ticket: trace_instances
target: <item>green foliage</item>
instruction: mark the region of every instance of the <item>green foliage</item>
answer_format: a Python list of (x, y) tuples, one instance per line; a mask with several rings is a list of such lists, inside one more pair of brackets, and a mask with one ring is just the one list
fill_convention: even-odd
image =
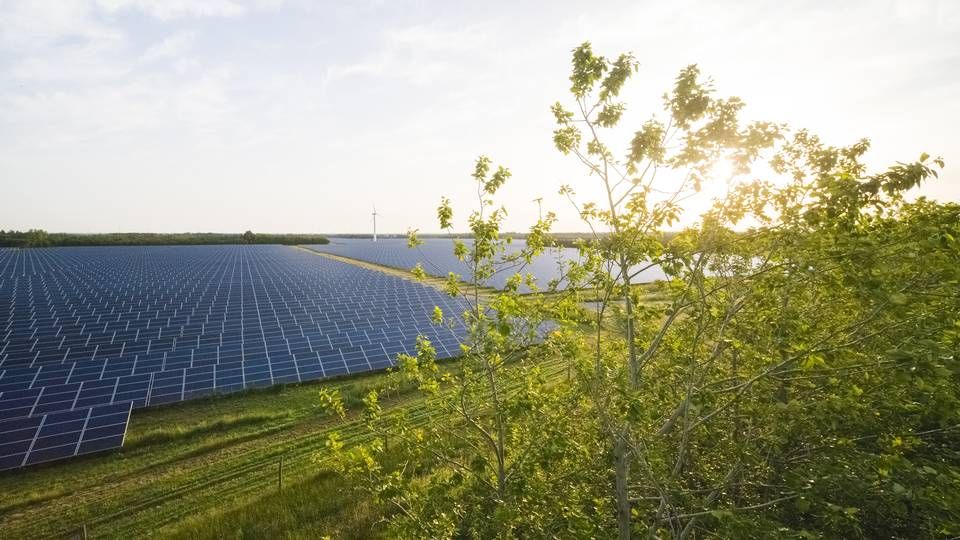
[[(557, 149), (577, 156), (607, 193), (604, 203), (579, 202), (572, 187), (562, 188), (590, 229), (611, 231), (580, 243), (585, 264), (569, 274), (600, 290), (593, 369), (582, 373), (585, 393), (598, 416), (613, 479), (610, 485), (621, 539), (635, 533), (685, 537), (700, 533), (734, 537), (750, 534), (853, 536), (950, 534), (957, 528), (956, 491), (945, 487), (957, 472), (957, 453), (941, 450), (956, 442), (957, 411), (956, 342), (940, 338), (957, 321), (957, 252), (949, 250), (957, 218), (956, 206), (904, 202), (904, 192), (935, 176), (943, 161), (924, 154), (916, 163), (898, 163), (883, 173), (868, 175), (860, 160), (869, 145), (864, 140), (848, 148), (829, 148), (804, 130), (787, 137), (786, 127), (764, 122), (741, 125), (737, 117), (745, 104), (737, 98), (718, 98), (695, 65), (682, 69), (665, 101), (666, 120), (650, 119), (633, 137), (624, 163), (614, 158), (599, 136), (615, 124), (600, 114), (609, 98), (601, 82), (603, 60), (584, 47), (574, 54), (574, 114), (554, 104)], [(870, 446), (888, 433), (923, 433), (942, 442), (917, 455), (943, 483), (926, 484), (925, 497), (909, 501), (916, 515), (895, 500), (913, 492), (901, 477), (890, 489), (874, 470), (890, 471), (887, 452)], [(677, 201), (691, 197), (705, 181), (733, 180), (728, 196), (715, 202), (695, 226), (669, 239), (663, 233), (683, 212)], [(655, 263), (670, 277), (671, 302), (665, 310), (637, 305), (630, 276)], [(787, 181), (735, 182), (763, 158)], [(624, 344), (604, 343), (604, 313), (610, 310)], [(715, 162), (733, 163), (733, 179), (711, 178)], [(743, 221), (755, 226), (736, 233), (732, 228)], [(919, 370), (918, 358), (928, 358), (935, 364)], [(663, 169), (681, 184), (661, 181)], [(910, 342), (912, 351), (889, 356)]]
[(346, 418), (346, 407), (338, 389), (322, 388), (319, 393), (320, 403), (321, 408), (331, 414), (341, 419)]
[(51, 245), (50, 236), (46, 231), (38, 229), (32, 229), (27, 232), (25, 242), (25, 247), (45, 247)]

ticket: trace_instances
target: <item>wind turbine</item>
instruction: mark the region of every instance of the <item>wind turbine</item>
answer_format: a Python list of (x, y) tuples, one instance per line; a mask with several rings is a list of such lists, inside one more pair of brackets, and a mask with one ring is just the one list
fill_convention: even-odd
[(535, 199), (534, 198), (533, 202), (536, 202), (538, 206), (538, 210), (539, 220), (543, 221), (542, 220), (542, 208), (541, 204), (543, 199), (544, 198), (540, 197)]
[(373, 211), (372, 215), (373, 219), (373, 242), (377, 242), (377, 236), (376, 221), (377, 215), (378, 215), (376, 211), (375, 204), (373, 206)]

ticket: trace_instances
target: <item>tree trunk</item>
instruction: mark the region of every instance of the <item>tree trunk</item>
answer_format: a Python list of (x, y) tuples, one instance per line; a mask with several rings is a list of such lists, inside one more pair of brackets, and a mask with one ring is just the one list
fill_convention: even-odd
[(633, 313), (634, 309), (632, 298), (632, 285), (629, 274), (629, 269), (625, 257), (620, 257), (620, 267), (623, 274), (624, 299), (625, 303), (626, 323), (626, 335), (629, 359), (629, 373), (631, 388), (634, 390), (638, 389), (640, 382), (640, 371), (639, 360), (635, 342), (635, 322)]
[(629, 464), (627, 452), (627, 444), (623, 437), (624, 433), (620, 433), (616, 438), (614, 450), (615, 480), (615, 485), (617, 512), (618, 536), (619, 540), (629, 540), (631, 537), (631, 507), (628, 490)]
[[(630, 466), (627, 445), (627, 439), (632, 427), (627, 423), (621, 429), (616, 438), (614, 453), (616, 477), (615, 489), (617, 502), (618, 537), (622, 540), (628, 540), (631, 536), (631, 506), (628, 489)], [(625, 257), (621, 256), (620, 261), (621, 270), (623, 274), (624, 296), (626, 316), (626, 336), (628, 348), (628, 364), (630, 389), (635, 391), (639, 388), (640, 380), (640, 372), (638, 356), (635, 343), (635, 323), (633, 313), (631, 283)]]

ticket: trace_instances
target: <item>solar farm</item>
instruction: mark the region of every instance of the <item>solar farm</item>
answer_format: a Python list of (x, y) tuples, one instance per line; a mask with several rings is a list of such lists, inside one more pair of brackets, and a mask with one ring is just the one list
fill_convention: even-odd
[(435, 305), (450, 313), (460, 313), (466, 306), (429, 286), (381, 272), (329, 259), (298, 248), (268, 246), (217, 246), (62, 248), (0, 251), (0, 427), (0, 469), (11, 469), (121, 447), (130, 417), (139, 409), (254, 388), (311, 381), (383, 369), (393, 365), (398, 353), (413, 353), (418, 334), (432, 340), (440, 358), (457, 355), (462, 332), (460, 328), (434, 325), (429, 319)]
[[(368, 239), (331, 237), (329, 244), (307, 246), (313, 250), (400, 269), (408, 270), (420, 263), (427, 274), (445, 278), (451, 271), (469, 283), (472, 278), (472, 271), (468, 263), (457, 259), (453, 252), (452, 240), (443, 238), (423, 238), (420, 246), (409, 248), (406, 239), (390, 238), (381, 239), (374, 243)], [(539, 287), (544, 288), (551, 280), (558, 280), (561, 289), (567, 284), (562, 280), (567, 263), (579, 261), (579, 251), (573, 248), (555, 247), (547, 250), (528, 264), (521, 262), (502, 265), (487, 285), (499, 289), (504, 287), (507, 279), (516, 273), (533, 274)], [(664, 275), (659, 268), (652, 268), (643, 272), (635, 282), (650, 282), (663, 279)], [(506, 255), (516, 254), (524, 247), (524, 240), (516, 239), (508, 249)], [(528, 291), (525, 285), (521, 290)], [(463, 240), (469, 245), (470, 240)]]

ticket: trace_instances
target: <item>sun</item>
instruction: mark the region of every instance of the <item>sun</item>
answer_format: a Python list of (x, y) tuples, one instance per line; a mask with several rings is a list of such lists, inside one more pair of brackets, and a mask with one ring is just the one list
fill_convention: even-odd
[(706, 178), (711, 184), (718, 185), (725, 185), (730, 183), (738, 174), (731, 160), (723, 158), (717, 160), (710, 168)]

